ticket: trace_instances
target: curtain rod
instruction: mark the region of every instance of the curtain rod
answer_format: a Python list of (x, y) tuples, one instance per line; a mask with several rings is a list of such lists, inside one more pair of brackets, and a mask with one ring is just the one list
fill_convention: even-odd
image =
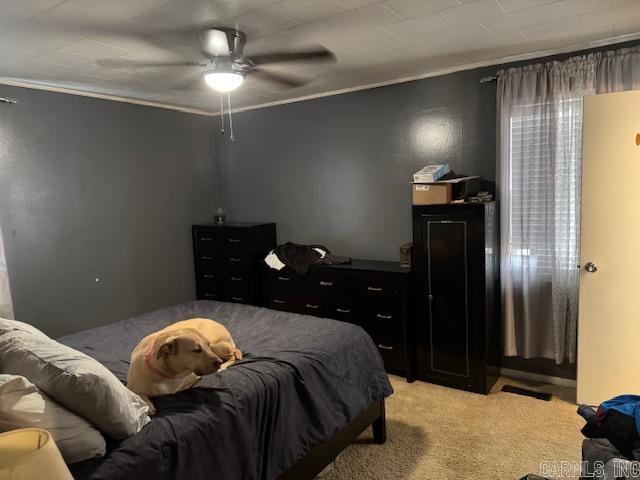
[(18, 102), (17, 100), (12, 98), (0, 97), (0, 103), (15, 104), (19, 103)]

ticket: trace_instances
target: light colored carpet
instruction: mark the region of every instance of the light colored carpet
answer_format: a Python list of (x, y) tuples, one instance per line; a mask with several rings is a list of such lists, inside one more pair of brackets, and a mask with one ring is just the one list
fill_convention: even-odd
[[(403, 378), (390, 376), (395, 392), (386, 402), (387, 422), (387, 441), (385, 445), (372, 444), (371, 428), (364, 432), (356, 442), (345, 450), (337, 459), (334, 469), (321, 480), (401, 479), (476, 480), (498, 479), (503, 480), (516, 480), (528, 473), (539, 473), (541, 461), (579, 461), (581, 457), (581, 428), (584, 423), (576, 413), (575, 390), (563, 387), (529, 384), (501, 377), (488, 397), (418, 381), (409, 385)], [(553, 399), (549, 402), (499, 391), (504, 383), (554, 393)]]

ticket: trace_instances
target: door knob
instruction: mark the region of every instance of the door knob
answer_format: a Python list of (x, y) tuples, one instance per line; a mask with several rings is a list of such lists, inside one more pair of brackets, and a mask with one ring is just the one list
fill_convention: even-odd
[(593, 262), (587, 262), (585, 266), (585, 270), (590, 273), (594, 273), (597, 272), (597, 265)]

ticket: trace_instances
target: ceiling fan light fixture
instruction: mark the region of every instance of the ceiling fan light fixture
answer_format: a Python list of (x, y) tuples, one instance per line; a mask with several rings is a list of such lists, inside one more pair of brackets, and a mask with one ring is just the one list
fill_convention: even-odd
[(204, 75), (204, 79), (208, 86), (219, 92), (224, 93), (232, 91), (239, 87), (244, 82), (244, 76), (238, 73), (226, 72), (209, 72)]

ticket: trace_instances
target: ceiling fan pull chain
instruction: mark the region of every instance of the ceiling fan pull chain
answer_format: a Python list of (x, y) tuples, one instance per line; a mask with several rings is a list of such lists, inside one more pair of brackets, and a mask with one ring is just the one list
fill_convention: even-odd
[(219, 93), (220, 104), (221, 110), (220, 109), (221, 125), (221, 133), (223, 136), (225, 132), (224, 117), (224, 105), (223, 94)]
[(227, 93), (228, 109), (229, 120), (230, 140), (232, 141), (236, 140), (234, 138), (233, 126), (232, 115), (231, 102), (230, 97), (230, 93)]

